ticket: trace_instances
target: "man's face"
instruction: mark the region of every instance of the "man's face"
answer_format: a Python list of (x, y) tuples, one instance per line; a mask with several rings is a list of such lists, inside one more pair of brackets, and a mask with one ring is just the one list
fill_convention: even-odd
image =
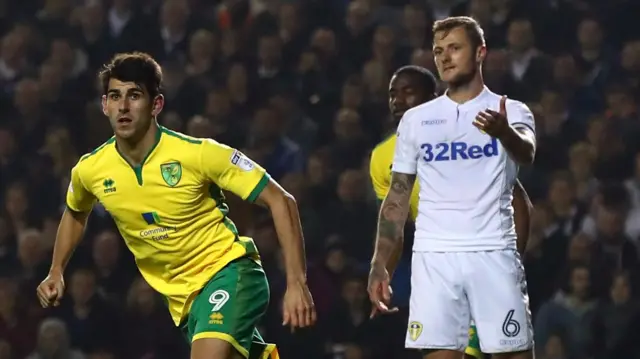
[(406, 111), (431, 99), (433, 96), (426, 93), (424, 88), (419, 82), (417, 75), (413, 76), (404, 72), (403, 74), (395, 75), (391, 80), (389, 86), (389, 109), (396, 121), (400, 121), (400, 120)]
[[(102, 96), (102, 102), (103, 112), (109, 119), (112, 128), (117, 137), (128, 139), (136, 138), (147, 131), (152, 122), (153, 117), (157, 114), (152, 101), (148, 92), (144, 87), (133, 82), (125, 82), (112, 78), (109, 82), (107, 94)], [(160, 95), (155, 101), (161, 100)]]
[(602, 30), (598, 22), (592, 19), (586, 19), (579, 24), (577, 36), (581, 46), (589, 48), (593, 48), (601, 45), (603, 39), (603, 35)]
[(258, 56), (261, 63), (266, 66), (276, 66), (280, 62), (281, 58), (281, 49), (279, 41), (277, 37), (272, 36), (260, 39), (259, 43)]
[(533, 35), (531, 23), (528, 21), (514, 21), (509, 25), (507, 37), (507, 41), (511, 49), (517, 51), (524, 51), (529, 49), (533, 44)]
[(441, 31), (434, 33), (434, 46), (433, 51), (436, 64), (440, 77), (443, 81), (450, 85), (461, 85), (469, 82), (479, 70), (476, 58), (481, 55), (483, 56), (487, 49), (481, 48), (477, 49), (473, 48), (468, 35), (463, 27), (457, 27), (448, 32)]

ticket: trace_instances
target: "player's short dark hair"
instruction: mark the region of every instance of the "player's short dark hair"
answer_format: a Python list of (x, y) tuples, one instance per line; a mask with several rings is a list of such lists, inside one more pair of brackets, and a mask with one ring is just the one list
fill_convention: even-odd
[(429, 70), (423, 67), (414, 65), (408, 65), (399, 68), (392, 74), (395, 76), (405, 74), (419, 77), (423, 90), (427, 93), (435, 93), (437, 88), (437, 82), (436, 78), (433, 73)]
[(107, 63), (99, 74), (99, 78), (101, 82), (104, 94), (107, 93), (110, 79), (116, 79), (125, 82), (133, 82), (140, 86), (144, 86), (152, 98), (160, 94), (163, 76), (161, 67), (150, 55), (142, 52), (134, 52), (130, 53), (120, 53), (115, 55), (108, 64)]
[(470, 40), (473, 47), (484, 46), (486, 43), (483, 29), (477, 21), (471, 17), (465, 16), (454, 16), (456, 17), (451, 17), (441, 20), (435, 21), (432, 28), (434, 35), (438, 32), (442, 32), (446, 35), (456, 28), (464, 28)]

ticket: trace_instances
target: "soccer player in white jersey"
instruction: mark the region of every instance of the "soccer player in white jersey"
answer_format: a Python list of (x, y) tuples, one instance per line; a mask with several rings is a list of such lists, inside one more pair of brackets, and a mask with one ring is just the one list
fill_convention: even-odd
[(444, 95), (407, 111), (400, 123), (393, 164), (390, 189), (380, 209), (375, 251), (371, 265), (369, 289), (371, 299), (381, 312), (389, 311), (391, 292), (386, 265), (397, 245), (403, 241), (403, 228), (408, 215), (411, 190), (417, 176), (420, 187), (418, 212), (412, 262), (410, 312), (406, 347), (425, 350), (424, 359), (460, 359), (467, 344), (470, 318), (475, 319), (482, 351), (501, 359), (532, 359), (533, 336), (524, 271), (516, 246), (516, 234), (511, 201), (519, 165), (532, 164), (536, 148), (534, 119), (530, 110), (523, 104), (492, 92), (484, 85), (481, 68), (487, 52), (482, 29), (476, 21), (468, 17), (453, 17), (435, 22), (433, 51), (439, 75), (449, 88)]

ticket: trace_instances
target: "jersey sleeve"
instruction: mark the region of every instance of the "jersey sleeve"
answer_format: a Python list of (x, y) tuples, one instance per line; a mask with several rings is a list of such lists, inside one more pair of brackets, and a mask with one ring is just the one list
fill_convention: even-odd
[(200, 164), (203, 175), (208, 180), (216, 184), (221, 188), (235, 194), (244, 200), (252, 202), (256, 200), (269, 181), (270, 177), (263, 168), (239, 151), (210, 139), (205, 139), (202, 145), (201, 152)]
[(379, 157), (375, 148), (371, 155), (370, 166), (370, 176), (374, 191), (378, 200), (384, 200), (389, 189), (389, 183), (388, 179), (390, 172), (390, 170), (387, 163), (386, 169), (385, 165)]
[(91, 211), (96, 199), (95, 197), (86, 186), (81, 175), (80, 166), (79, 162), (71, 171), (70, 181), (66, 196), (66, 206), (71, 210), (75, 212), (87, 212)]
[(520, 128), (524, 127), (529, 129), (535, 133), (535, 122), (534, 117), (532, 112), (527, 105), (521, 102), (517, 101), (508, 101), (506, 107), (508, 120), (511, 126), (515, 128)]
[(415, 142), (415, 137), (411, 128), (411, 117), (406, 115), (400, 122), (397, 133), (397, 138), (393, 162), (392, 167), (392, 171), (407, 174), (417, 174), (418, 145)]

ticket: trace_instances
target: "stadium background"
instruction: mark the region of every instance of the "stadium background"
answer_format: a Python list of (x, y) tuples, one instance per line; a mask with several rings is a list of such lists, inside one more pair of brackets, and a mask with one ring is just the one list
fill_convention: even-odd
[[(115, 52), (136, 50), (149, 52), (164, 66), (166, 107), (159, 120), (164, 126), (196, 136), (209, 137), (241, 149), (262, 165), (298, 199), (308, 249), (309, 281), (321, 320), (315, 329), (292, 334), (280, 326), (280, 301), (284, 288), (276, 235), (270, 219), (260, 210), (230, 196), (231, 216), (243, 232), (253, 236), (260, 248), (272, 287), (272, 304), (262, 327), (267, 339), (278, 343), (283, 358), (406, 358), (416, 356), (402, 351), (403, 315), (370, 321), (365, 282), (375, 229), (376, 205), (368, 177), (368, 153), (391, 127), (386, 101), (389, 76), (399, 66), (412, 63), (433, 69), (430, 28), (434, 19), (463, 14), (474, 16), (484, 27), (490, 51), (484, 66), (485, 80), (493, 91), (527, 103), (537, 116), (538, 150), (535, 166), (521, 170), (521, 178), (536, 207), (526, 265), (539, 359), (639, 358), (635, 339), (640, 337), (640, 306), (633, 290), (637, 283), (640, 224), (640, 120), (638, 109), (640, 77), (640, 2), (629, 0), (418, 0), (111, 0), (21, 0), (0, 0), (0, 327), (0, 359), (110, 359), (188, 358), (186, 345), (152, 290), (141, 280), (106, 211), (95, 208), (88, 232), (66, 274), (67, 290), (64, 304), (47, 312), (38, 307), (34, 287), (45, 277), (70, 169), (80, 156), (112, 136), (110, 128), (100, 110), (96, 71)], [(397, 304), (406, 306), (409, 289), (406, 257), (394, 280)]]

